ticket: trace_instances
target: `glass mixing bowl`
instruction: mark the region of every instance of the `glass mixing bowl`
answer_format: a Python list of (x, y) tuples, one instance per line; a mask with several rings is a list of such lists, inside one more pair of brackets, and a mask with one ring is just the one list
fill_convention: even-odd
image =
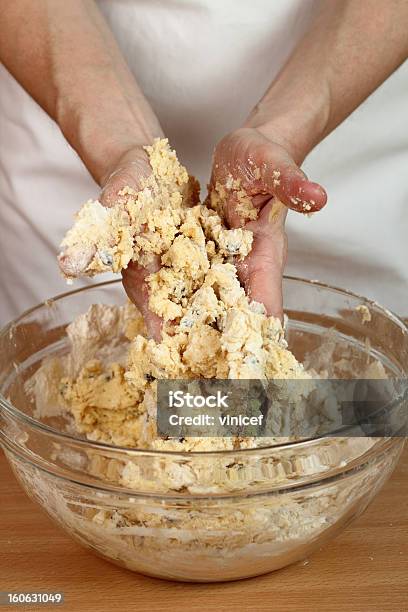
[[(303, 558), (344, 529), (349, 522), (363, 511), (390, 475), (402, 450), (403, 438), (326, 437), (253, 449), (216, 452), (158, 452), (118, 447), (90, 441), (74, 433), (58, 410), (42, 419), (34, 418), (36, 407), (25, 383), (39, 368), (44, 357), (65, 354), (68, 349), (65, 327), (94, 303), (123, 305), (124, 297), (120, 281), (115, 281), (68, 293), (34, 308), (3, 329), (0, 339), (1, 442), (7, 458), (24, 490), (73, 538), (109, 560), (132, 570), (156, 577), (185, 581), (224, 581), (254, 576), (277, 569)], [(320, 357), (333, 376), (343, 377), (345, 362), (356, 373), (369, 363), (380, 362), (390, 377), (406, 378), (408, 366), (408, 330), (398, 318), (376, 304), (350, 293), (318, 283), (287, 277), (284, 282), (289, 345), (299, 359), (319, 360), (319, 348), (323, 347)], [(368, 307), (370, 316), (365, 317), (355, 308), (363, 304)]]

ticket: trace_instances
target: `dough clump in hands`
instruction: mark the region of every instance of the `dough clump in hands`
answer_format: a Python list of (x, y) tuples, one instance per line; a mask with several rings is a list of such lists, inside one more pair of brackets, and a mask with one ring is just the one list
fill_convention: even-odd
[[(118, 397), (118, 386), (126, 386), (122, 404), (125, 409), (143, 403), (156, 378), (192, 379), (199, 378), (260, 379), (267, 378), (308, 378), (306, 371), (288, 349), (281, 323), (278, 319), (268, 316), (263, 305), (249, 299), (238, 279), (235, 258), (243, 259), (250, 253), (253, 237), (251, 232), (242, 228), (228, 229), (217, 212), (200, 203), (197, 181), (191, 178), (165, 140), (156, 140), (153, 146), (146, 148), (152, 170), (150, 177), (143, 179), (139, 193), (127, 187), (119, 193), (116, 205), (107, 209), (97, 201), (88, 201), (79, 212), (74, 227), (66, 234), (59, 259), (61, 268), (67, 278), (84, 275), (89, 276), (108, 271), (118, 272), (134, 261), (146, 267), (154, 257), (160, 257), (161, 269), (145, 278), (149, 288), (149, 309), (163, 319), (161, 343), (138, 332), (131, 341), (124, 371), (109, 367), (112, 378), (107, 381)], [(78, 407), (73, 410), (78, 425), (84, 413), (83, 409), (93, 392), (89, 387), (89, 372), (99, 384), (97, 395), (107, 401), (101, 386), (101, 376), (106, 374), (98, 363), (90, 363), (85, 372), (69, 384), (66, 400)], [(97, 403), (93, 397), (93, 419), (97, 421)], [(103, 426), (101, 436), (109, 442), (107, 428)]]

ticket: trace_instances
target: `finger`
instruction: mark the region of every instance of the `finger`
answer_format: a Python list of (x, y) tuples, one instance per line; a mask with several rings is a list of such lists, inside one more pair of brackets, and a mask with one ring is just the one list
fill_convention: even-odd
[(239, 277), (250, 300), (254, 300), (263, 303), (268, 313), (283, 320), (282, 282), (283, 271), (286, 259), (287, 242), (284, 225), (287, 209), (275, 200), (271, 200), (261, 211), (259, 217), (256, 221), (246, 224), (245, 228), (253, 231), (254, 239), (252, 251), (242, 262), (236, 262)]
[(92, 261), (96, 253), (96, 247), (93, 245), (86, 246), (80, 245), (82, 246), (76, 246), (65, 248), (58, 256), (58, 263), (61, 271), (66, 278), (75, 278), (84, 273)]
[(307, 176), (294, 164), (279, 165), (275, 163), (273, 169), (269, 171), (265, 170), (265, 183), (271, 192), (275, 194), (281, 202), (294, 211), (306, 214), (316, 212), (322, 209), (327, 202), (327, 194), (323, 187), (317, 183), (308, 180)]
[(282, 146), (274, 143), (264, 142), (258, 151), (257, 156), (261, 159), (260, 174), (262, 187), (265, 192), (276, 197), (289, 208), (297, 212), (306, 213), (316, 212), (325, 206), (327, 202), (327, 194), (323, 187), (317, 183), (308, 180), (307, 176), (298, 166), (287, 150)]
[(127, 269), (122, 271), (122, 280), (124, 288), (129, 298), (137, 307), (140, 311), (144, 319), (149, 336), (157, 341), (161, 341), (161, 336), (162, 320), (154, 313), (149, 310), (149, 288), (145, 278), (160, 269), (160, 257), (155, 257), (153, 262), (147, 269), (134, 262), (129, 265)]
[[(221, 141), (216, 149), (212, 174), (209, 189), (212, 193), (218, 184), (224, 186), (227, 194), (227, 201), (224, 206), (224, 216), (231, 227), (242, 225), (242, 214), (236, 213), (240, 198), (245, 194), (252, 199), (252, 207), (258, 210), (274, 195), (290, 209), (303, 213), (311, 213), (319, 210), (327, 203), (327, 195), (323, 187), (317, 183), (308, 180), (307, 176), (298, 166), (285, 147), (270, 140), (256, 130), (250, 129), (243, 129)], [(237, 180), (240, 186), (237, 190), (233, 182)], [(228, 183), (233, 185), (233, 189), (228, 189)]]
[(143, 186), (143, 179), (146, 179), (151, 173), (151, 167), (147, 159), (140, 158), (129, 161), (122, 165), (111, 174), (106, 181), (101, 192), (100, 201), (105, 207), (112, 207), (116, 204), (120, 203), (120, 199), (119, 192), (128, 186), (137, 193)]

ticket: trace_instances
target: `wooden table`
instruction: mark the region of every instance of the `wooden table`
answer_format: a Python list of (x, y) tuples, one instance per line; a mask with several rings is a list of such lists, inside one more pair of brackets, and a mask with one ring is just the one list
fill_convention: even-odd
[(363, 516), (359, 519), (334, 541), (305, 561), (271, 574), (248, 580), (208, 585), (173, 583), (145, 577), (119, 568), (94, 556), (72, 541), (49, 520), (49, 518), (21, 492), (0, 450), (0, 590), (45, 590), (65, 592), (64, 606), (30, 606), (6, 608), (12, 610), (59, 610), (66, 612), (110, 611), (127, 612), (131, 610), (155, 612), (204, 611), (246, 611), (335, 612), (408, 611), (408, 447), (399, 464), (391, 479)]

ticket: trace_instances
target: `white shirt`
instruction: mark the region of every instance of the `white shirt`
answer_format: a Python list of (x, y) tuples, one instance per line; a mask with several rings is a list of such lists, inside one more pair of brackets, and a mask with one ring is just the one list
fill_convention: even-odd
[[(222, 0), (100, 0), (100, 5), (131, 68), (182, 162), (205, 184), (209, 176), (213, 147), (222, 136), (240, 126), (269, 85), (312, 18), (315, 3), (311, 0)], [(310, 155), (304, 167), (310, 178), (324, 185), (329, 195), (329, 206), (309, 219), (291, 212), (288, 216), (289, 252), (288, 273), (320, 280), (365, 294), (403, 315), (408, 315), (407, 285), (408, 185), (406, 178), (408, 159), (408, 132), (406, 124), (408, 65), (404, 65), (372, 96)], [(71, 226), (74, 213), (86, 199), (98, 196), (98, 189), (74, 151), (67, 145), (58, 128), (4, 68), (0, 67), (0, 255), (1, 261), (0, 284), (1, 299), (0, 322), (4, 322), (29, 307), (67, 289), (57, 267), (55, 256), (64, 233)]]

